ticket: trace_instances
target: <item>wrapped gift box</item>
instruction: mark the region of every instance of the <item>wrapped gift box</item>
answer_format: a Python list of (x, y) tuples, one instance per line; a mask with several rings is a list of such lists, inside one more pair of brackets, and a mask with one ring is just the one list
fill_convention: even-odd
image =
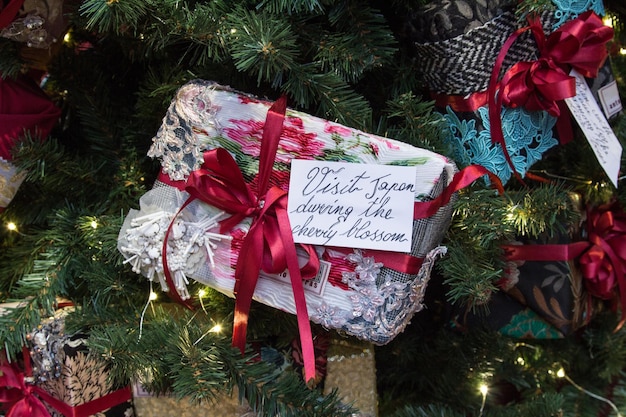
[(466, 311), (457, 307), (453, 307), (453, 325), (460, 330), (466, 330), (476, 327), (488, 328), (515, 338), (548, 339), (561, 338), (572, 333), (583, 326), (592, 313), (590, 301), (584, 287), (584, 280), (575, 260), (565, 261), (557, 260), (553, 261), (508, 261), (504, 276), (500, 282), (500, 290), (493, 293), (485, 308), (478, 307), (471, 311)]
[(106, 365), (100, 358), (89, 351), (85, 334), (67, 335), (64, 329), (64, 312), (60, 309), (54, 318), (45, 321), (26, 337), (30, 345), (30, 354), (33, 366), (33, 377), (37, 386), (55, 399), (63, 403), (62, 407), (57, 406), (48, 401), (44, 401), (52, 417), (58, 417), (70, 415), (85, 416), (96, 415), (102, 417), (132, 417), (134, 414), (130, 387), (114, 387), (108, 377)]
[[(166, 255), (175, 288), (183, 297), (188, 296), (185, 282), (192, 278), (233, 297), (235, 283), (234, 274), (240, 260), (238, 254), (251, 227), (249, 217), (240, 218), (226, 231), (219, 231), (218, 222), (229, 221), (234, 217), (224, 216), (212, 205), (188, 200), (189, 194), (182, 190), (201, 168), (207, 152), (227, 150), (236, 162), (227, 170), (239, 170), (253, 192), (258, 185), (265, 122), (271, 104), (208, 81), (192, 81), (179, 90), (148, 153), (161, 161), (163, 172), (153, 189), (141, 198), (139, 211), (131, 210), (119, 234), (119, 248), (135, 271), (153, 280), (161, 280), (164, 290), (172, 290), (164, 277), (162, 250), (165, 233), (169, 226), (169, 241)], [(409, 220), (408, 230), (412, 230), (411, 246), (406, 252), (314, 245), (314, 253), (321, 261), (318, 275), (314, 279), (303, 281), (306, 304), (311, 320), (325, 327), (338, 330), (378, 344), (386, 343), (404, 328), (414, 313), (424, 307), (421, 303), (433, 262), (446, 249), (439, 247), (451, 217), (451, 206), (447, 201), (426, 217)], [(289, 191), (290, 170), (294, 160), (350, 162), (365, 167), (398, 165), (414, 169), (415, 185), (408, 201), (427, 204), (448, 191), (448, 197), (455, 198), (448, 188), (457, 170), (453, 162), (440, 155), (393, 140), (376, 136), (287, 108), (269, 182), (279, 190)], [(254, 300), (291, 313), (297, 312), (288, 275), (280, 271), (263, 271), (254, 290)], [(356, 217), (341, 202), (338, 206), (319, 213), (333, 213), (337, 222)], [(304, 265), (312, 254), (299, 251), (299, 266)], [(400, 257), (404, 266), (396, 266), (391, 259)]]
[[(603, 26), (599, 16), (604, 14), (602, 1), (580, 2), (555, 2), (556, 11), (541, 13), (534, 28), (545, 38), (537, 38), (537, 34), (527, 30), (508, 45), (510, 37), (519, 30), (529, 25), (516, 14), (516, 2), (499, 1), (465, 3), (448, 0), (437, 0), (416, 11), (410, 22), (416, 57), (425, 82), (425, 88), (430, 92), (449, 127), (449, 138), (455, 160), (461, 165), (474, 164), (482, 165), (500, 177), (503, 183), (518, 175), (523, 178), (531, 166), (540, 160), (547, 151), (560, 143), (566, 143), (572, 139), (572, 121), (562, 99), (543, 97), (542, 88), (530, 82), (536, 69), (529, 69), (524, 83), (518, 83), (512, 73), (522, 74), (525, 63), (554, 62), (561, 72), (557, 77), (566, 77), (569, 73), (568, 64), (554, 61), (549, 47), (539, 50), (538, 44), (551, 45), (549, 39), (574, 19), (588, 19), (587, 9), (596, 13), (593, 17), (594, 25)], [(597, 100), (601, 101), (598, 92), (603, 86), (612, 85), (612, 76), (606, 58), (606, 47), (603, 55), (599, 53), (597, 66), (586, 75)], [(605, 110), (607, 117), (614, 117), (621, 106), (616, 87), (606, 92)], [(606, 42), (612, 33), (611, 29), (595, 27), (594, 35)], [(506, 106), (496, 106), (495, 91), (501, 91), (498, 97)], [(524, 85), (528, 91), (520, 92), (519, 85)], [(495, 118), (501, 121), (501, 130), (496, 124)], [(509, 95), (509, 89), (517, 93)]]
[(194, 417), (199, 416), (226, 417), (253, 416), (254, 414), (251, 409), (245, 402), (241, 404), (236, 393), (230, 396), (226, 395), (221, 395), (212, 402), (200, 404), (196, 404), (185, 398), (178, 399), (168, 394), (158, 395), (154, 395), (145, 390), (141, 383), (137, 382), (133, 384), (133, 401), (136, 417)]

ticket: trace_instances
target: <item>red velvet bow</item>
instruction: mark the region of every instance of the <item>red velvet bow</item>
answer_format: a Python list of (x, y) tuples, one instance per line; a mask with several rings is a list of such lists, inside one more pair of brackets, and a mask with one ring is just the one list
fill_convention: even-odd
[[(225, 150), (220, 148), (205, 152), (204, 163), (200, 169), (193, 172), (188, 179), (184, 189), (191, 195), (180, 210), (184, 209), (191, 201), (198, 199), (226, 212), (232, 216), (220, 222), (221, 232), (230, 230), (245, 218), (251, 217), (253, 221), (240, 249), (235, 274), (234, 294), (236, 298), (233, 337), (233, 345), (244, 351), (245, 347), (247, 326), (252, 299), (260, 271), (271, 273), (281, 273), (288, 269), (293, 291), (305, 365), (305, 377), (307, 381), (315, 376), (315, 358), (309, 321), (304, 294), (302, 279), (314, 277), (319, 268), (319, 260), (312, 246), (301, 245), (310, 258), (302, 268), (299, 264), (287, 211), (287, 192), (277, 187), (269, 187), (269, 182), (286, 112), (286, 98), (281, 98), (274, 103), (268, 112), (263, 132), (261, 151), (259, 162), (258, 186), (256, 195), (251, 191), (233, 157)], [(165, 276), (173, 296), (180, 302), (167, 267), (166, 242), (163, 244), (163, 255)], [(164, 237), (167, 242), (172, 225)]]
[[(576, 95), (575, 79), (568, 74), (572, 68), (587, 77), (596, 77), (599, 69), (603, 64), (608, 55), (605, 44), (613, 38), (613, 29), (603, 25), (602, 20), (592, 11), (587, 11), (575, 19), (564, 24), (546, 38), (538, 18), (530, 20), (529, 25), (514, 32), (506, 41), (496, 60), (492, 73), (488, 89), (488, 99), (491, 137), (493, 143), (499, 143), (511, 168), (516, 172), (506, 148), (506, 143), (503, 135), (500, 114), (503, 104), (510, 107), (523, 107), (530, 111), (544, 110), (558, 118), (566, 109), (562, 100)], [(539, 59), (533, 62), (519, 62), (508, 70), (501, 81), (498, 93), (498, 77), (506, 55), (509, 49), (521, 34), (529, 30), (533, 32), (539, 51)], [(560, 118), (558, 125), (563, 143), (571, 139), (571, 127), (566, 119)]]
[(43, 138), (47, 137), (57, 122), (61, 112), (39, 87), (34, 80), (26, 76), (22, 76), (16, 79), (0, 79), (0, 156), (6, 160), (12, 160), (12, 148), (20, 137), (24, 137), (24, 132), (28, 131), (31, 135)]
[(619, 289), (622, 312), (622, 317), (626, 317), (626, 213), (617, 210), (615, 205), (604, 205), (588, 214), (587, 229), (589, 237), (590, 246), (586, 252), (582, 254), (579, 261), (583, 275), (586, 279), (586, 287), (593, 296), (604, 299), (614, 299), (616, 285)]
[(0, 371), (2, 374), (0, 377), (0, 402), (3, 406), (6, 412), (6, 417), (50, 417), (50, 414), (41, 399), (34, 393), (38, 392), (39, 388), (33, 385), (26, 383), (25, 376), (13, 362), (13, 364), (3, 361), (0, 365)]

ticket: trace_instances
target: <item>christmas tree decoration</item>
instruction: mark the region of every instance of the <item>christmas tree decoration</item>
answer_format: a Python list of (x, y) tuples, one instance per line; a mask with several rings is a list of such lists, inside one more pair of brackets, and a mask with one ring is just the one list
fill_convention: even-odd
[[(142, 382), (130, 398), (105, 413), (149, 415), (228, 415), (253, 417), (609, 416), (626, 414), (626, 330), (623, 325), (623, 147), (626, 131), (621, 103), (626, 57), (622, 53), (626, 10), (618, 0), (520, 0), (383, 1), (379, 0), (65, 0), (62, 4), (67, 33), (45, 47), (28, 46), (26, 27), (49, 22), (42, 8), (26, 19), (29, 4), (62, 5), (58, 0), (1, 0), (3, 28), (14, 32), (0, 39), (0, 65), (3, 87), (40, 69), (30, 86), (57, 105), (30, 110), (17, 108), (41, 102), (20, 92), (0, 102), (11, 132), (6, 142), (9, 184), (9, 204), (0, 214), (0, 302), (17, 302), (0, 316), (4, 413), (29, 407), (47, 414), (77, 414), (71, 399), (83, 401)], [(46, 318), (54, 315), (59, 297), (70, 299), (75, 308), (64, 317), (62, 331)], [(70, 410), (59, 411), (37, 392), (54, 392)], [(30, 124), (18, 122), (22, 115), (49, 115)], [(476, 97), (481, 106), (464, 109), (454, 107)], [(570, 203), (572, 194), (580, 197), (579, 210)], [(562, 132), (561, 120), (572, 126), (571, 134)]]
[(378, 417), (378, 394), (376, 384), (376, 367), (374, 353), (374, 345), (367, 343), (360, 343), (336, 338), (331, 338), (330, 346), (327, 355), (327, 362), (328, 371), (324, 383), (324, 391), (328, 393), (334, 389), (338, 390), (340, 396), (345, 403), (354, 405), (359, 411), (358, 417)]
[(255, 415), (247, 404), (241, 404), (236, 393), (229, 395), (223, 395), (208, 404), (194, 404), (187, 398), (180, 399), (167, 394), (155, 395), (150, 393), (144, 389), (140, 383), (133, 384), (133, 403), (136, 417), (192, 417), (202, 415), (208, 415), (216, 417), (252, 417)]
[(32, 48), (49, 48), (53, 43), (58, 42), (58, 38), (62, 35), (66, 28), (67, 24), (63, 8), (64, 0), (11, 0), (2, 8), (0, 8), (0, 36), (23, 43)]

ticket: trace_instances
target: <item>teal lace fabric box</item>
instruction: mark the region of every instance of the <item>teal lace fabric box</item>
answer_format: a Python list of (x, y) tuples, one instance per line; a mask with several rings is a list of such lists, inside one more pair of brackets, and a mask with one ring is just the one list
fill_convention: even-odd
[[(190, 297), (187, 283), (196, 281), (209, 286), (231, 297), (235, 296), (235, 273), (238, 267), (245, 268), (239, 255), (245, 246), (244, 241), (253, 227), (250, 216), (224, 215), (216, 206), (195, 200), (179, 211), (189, 196), (184, 185), (206, 162), (207, 154), (231, 158), (235, 160), (226, 171), (241, 171), (245, 183), (252, 191), (260, 188), (260, 162), (272, 104), (209, 81), (196, 80), (185, 85), (178, 91), (153, 142), (148, 155), (161, 161), (162, 174), (152, 190), (140, 199), (140, 210), (131, 210), (120, 232), (118, 247), (134, 270), (152, 281), (161, 283), (163, 290), (177, 292), (183, 299)], [(310, 321), (379, 344), (385, 344), (405, 328), (414, 313), (423, 309), (422, 301), (434, 260), (446, 250), (440, 245), (452, 216), (451, 204), (446, 202), (425, 218), (409, 218), (403, 232), (411, 235), (411, 245), (405, 252), (352, 247), (338, 247), (326, 244), (311, 244), (308, 254), (300, 244), (297, 251), (299, 266), (304, 268), (312, 255), (321, 261), (315, 278), (303, 282), (306, 307)], [(311, 180), (292, 174), (294, 161), (347, 163), (368, 170), (372, 167), (408, 167), (413, 190), (408, 200), (410, 204), (435, 201), (451, 183), (457, 171), (455, 164), (446, 157), (391, 139), (380, 137), (287, 108), (283, 119), (275, 156), (271, 158), (270, 183), (274, 192), (292, 193), (291, 184), (301, 185)], [(289, 273), (263, 270), (258, 275), (253, 298), (262, 303), (293, 314), (297, 311)], [(362, 221), (344, 203), (337, 200), (333, 206), (316, 206), (317, 214), (334, 216), (332, 225)], [(170, 283), (165, 275), (164, 252), (172, 278)], [(167, 228), (170, 229), (167, 251), (162, 251)], [(367, 223), (375, 229), (383, 230), (376, 219)], [(335, 190), (339, 200), (341, 192), (334, 184)], [(336, 175), (333, 181), (348, 178)]]
[[(546, 11), (537, 17), (534, 28), (514, 36), (515, 31), (528, 28), (529, 22), (516, 15), (517, 2), (506, 0), (470, 1), (438, 0), (418, 9), (408, 22), (410, 38), (414, 47), (416, 66), (425, 83), (424, 87), (434, 99), (449, 128), (449, 139), (455, 161), (461, 166), (472, 164), (482, 165), (498, 176), (505, 183), (515, 176), (524, 177), (531, 166), (543, 158), (550, 149), (572, 139), (572, 129), (576, 129), (576, 124), (560, 99), (545, 100), (540, 83), (527, 87), (529, 91), (518, 92), (514, 98), (509, 92), (523, 83), (515, 84), (513, 73), (530, 78), (539, 66), (559, 68), (561, 79), (569, 74), (570, 65), (553, 59), (550, 49), (550, 36), (565, 33), (575, 19), (595, 22), (592, 38), (602, 31), (606, 43), (608, 36), (607, 30), (598, 28), (605, 10), (600, 0), (575, 1), (571, 0), (553, 0), (554, 11)], [(598, 100), (598, 89), (614, 81), (606, 54), (600, 57), (587, 82)], [(495, 91), (505, 91), (503, 100), (505, 105), (490, 112), (489, 99), (496, 96)], [(501, 119), (501, 129), (493, 123), (495, 118)], [(607, 117), (614, 117), (616, 113), (609, 113)], [(513, 34), (513, 43), (508, 43)], [(556, 51), (561, 46), (552, 46)]]

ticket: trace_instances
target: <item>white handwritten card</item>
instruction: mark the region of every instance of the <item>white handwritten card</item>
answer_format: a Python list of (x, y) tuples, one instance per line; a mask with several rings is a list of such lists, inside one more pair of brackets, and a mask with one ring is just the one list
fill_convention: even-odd
[(622, 149), (621, 145), (608, 122), (594, 98), (583, 76), (574, 70), (569, 74), (576, 78), (576, 97), (564, 99), (570, 110), (591, 146), (598, 160), (610, 179), (617, 188), (618, 181)]
[(412, 239), (413, 211), (415, 196), (416, 167), (303, 160), (292, 160), (288, 201), (288, 213), (295, 242), (321, 245), (368, 249), (377, 249), (398, 252), (410, 252)]

